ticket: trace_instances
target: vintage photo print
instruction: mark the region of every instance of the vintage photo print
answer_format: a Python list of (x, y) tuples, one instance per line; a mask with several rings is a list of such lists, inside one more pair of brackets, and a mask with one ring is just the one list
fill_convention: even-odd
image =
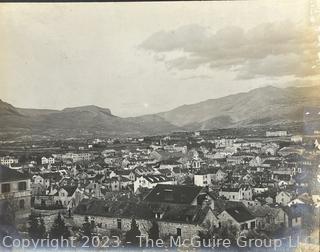
[(72, 251), (92, 250), (195, 251), (319, 251), (320, 193), (320, 89), (319, 81), (320, 0), (247, 0), (249, 1), (95, 2), (0, 3), (0, 251), (29, 251), (50, 249)]

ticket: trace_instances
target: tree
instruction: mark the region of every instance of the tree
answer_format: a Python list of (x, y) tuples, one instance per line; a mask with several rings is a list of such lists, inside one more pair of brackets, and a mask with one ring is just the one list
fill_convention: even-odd
[(70, 238), (70, 232), (66, 226), (64, 221), (59, 211), (57, 218), (55, 219), (53, 224), (50, 230), (50, 238), (55, 239), (62, 239), (60, 238), (67, 239), (69, 236)]
[(158, 239), (159, 239), (159, 228), (158, 224), (154, 219), (152, 222), (152, 225), (148, 233), (149, 237), (149, 239), (152, 239), (154, 241)]
[(31, 213), (29, 216), (28, 223), (29, 224), (28, 231), (31, 238), (32, 239), (38, 239), (39, 237), (39, 232), (40, 234), (39, 227), (39, 223), (37, 217), (36, 218), (35, 214)]
[(42, 217), (40, 217), (39, 233), (39, 238), (41, 239), (45, 239), (47, 237), (46, 234), (46, 227), (44, 221)]
[(92, 238), (92, 234), (94, 230), (95, 224), (93, 220), (90, 224), (88, 216), (85, 216), (84, 223), (82, 225), (82, 237), (88, 237), (88, 238), (91, 242)]
[(193, 185), (193, 181), (191, 177), (190, 176), (186, 176), (183, 182), (184, 185)]
[(203, 242), (207, 242), (214, 237), (217, 239), (229, 239), (232, 245), (235, 245), (237, 241), (238, 231), (237, 227), (235, 226), (230, 223), (217, 227), (213, 226), (207, 229), (209, 230), (206, 232), (199, 232), (200, 241)]
[(137, 237), (141, 235), (141, 233), (137, 224), (134, 218), (133, 218), (131, 222), (131, 228), (130, 230), (126, 232), (126, 242), (134, 245), (138, 245), (139, 243), (139, 237)]
[(216, 228), (217, 233), (216, 237), (223, 239), (228, 238), (231, 242), (231, 244), (236, 244), (236, 242), (238, 234), (238, 228), (234, 225), (230, 223), (226, 224), (228, 225), (222, 225), (221, 228), (217, 229)]
[(4, 198), (4, 200), (1, 200), (0, 203), (0, 221), (1, 225), (15, 225), (15, 212), (16, 212), (15, 208), (12, 194), (2, 194), (2, 195)]

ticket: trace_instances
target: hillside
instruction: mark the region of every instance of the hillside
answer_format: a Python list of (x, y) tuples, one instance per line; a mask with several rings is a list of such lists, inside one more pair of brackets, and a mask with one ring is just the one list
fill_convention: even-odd
[(170, 132), (176, 130), (177, 128), (160, 117), (155, 115), (129, 118), (121, 118), (113, 115), (109, 109), (97, 107), (92, 105), (72, 108), (66, 108), (62, 110), (48, 110), (26, 109), (18, 109), (9, 104), (0, 101), (0, 118), (2, 122), (0, 125), (0, 134), (9, 133), (13, 133), (19, 135), (33, 135), (57, 137), (94, 136), (93, 135), (105, 136), (126, 135), (150, 135)]
[(9, 133), (14, 136), (29, 136), (50, 137), (101, 136), (146, 135), (163, 134), (181, 130), (200, 130), (239, 127), (249, 127), (263, 125), (276, 125), (297, 122), (308, 122), (309, 127), (318, 127), (320, 120), (319, 108), (320, 104), (320, 86), (308, 87), (292, 87), (283, 89), (270, 86), (252, 90), (246, 93), (241, 93), (220, 98), (207, 100), (199, 103), (181, 106), (169, 111), (151, 115), (123, 118), (113, 115), (109, 108), (103, 108), (93, 105), (69, 108), (61, 110), (28, 109), (16, 108), (12, 105), (0, 100), (0, 136), (4, 136)]
[(273, 124), (297, 121), (303, 121), (303, 113), (305, 107), (320, 107), (320, 90), (319, 86), (315, 87), (287, 88), (283, 89), (270, 86), (265, 87), (252, 90), (246, 93), (241, 93), (216, 99), (211, 99), (200, 103), (182, 106), (167, 112), (157, 114), (167, 121), (177, 126), (184, 127), (190, 129), (203, 129), (222, 128), (253, 125), (266, 124)]

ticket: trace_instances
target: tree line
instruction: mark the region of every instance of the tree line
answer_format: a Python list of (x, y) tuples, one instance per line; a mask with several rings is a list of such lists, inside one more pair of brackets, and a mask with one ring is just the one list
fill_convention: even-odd
[[(30, 239), (36, 240), (39, 239), (56, 239), (61, 241), (63, 239), (68, 239), (72, 235), (63, 218), (60, 212), (59, 212), (52, 225), (48, 231), (43, 218), (41, 215), (37, 215), (33, 213), (29, 215), (28, 222), (28, 232)], [(96, 224), (94, 220), (89, 221), (88, 216), (84, 216), (84, 221), (80, 227), (78, 231), (79, 238), (79, 242), (85, 242), (91, 241), (87, 244), (92, 244), (92, 240), (96, 235)], [(139, 244), (139, 237), (141, 234), (138, 224), (134, 218), (132, 218), (131, 223), (131, 228), (126, 232), (123, 240), (127, 246), (135, 246)], [(148, 235), (149, 239), (155, 240), (159, 239), (159, 227), (156, 221), (153, 219), (150, 230), (148, 231)]]

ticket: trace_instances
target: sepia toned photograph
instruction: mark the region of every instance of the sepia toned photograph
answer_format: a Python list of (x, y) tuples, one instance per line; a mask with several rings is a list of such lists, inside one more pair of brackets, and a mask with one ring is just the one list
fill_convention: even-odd
[(43, 251), (48, 249), (70, 251), (163, 251), (320, 251), (320, 0), (274, 0), (236, 1), (113, 2), (89, 3), (0, 3), (0, 251)]

